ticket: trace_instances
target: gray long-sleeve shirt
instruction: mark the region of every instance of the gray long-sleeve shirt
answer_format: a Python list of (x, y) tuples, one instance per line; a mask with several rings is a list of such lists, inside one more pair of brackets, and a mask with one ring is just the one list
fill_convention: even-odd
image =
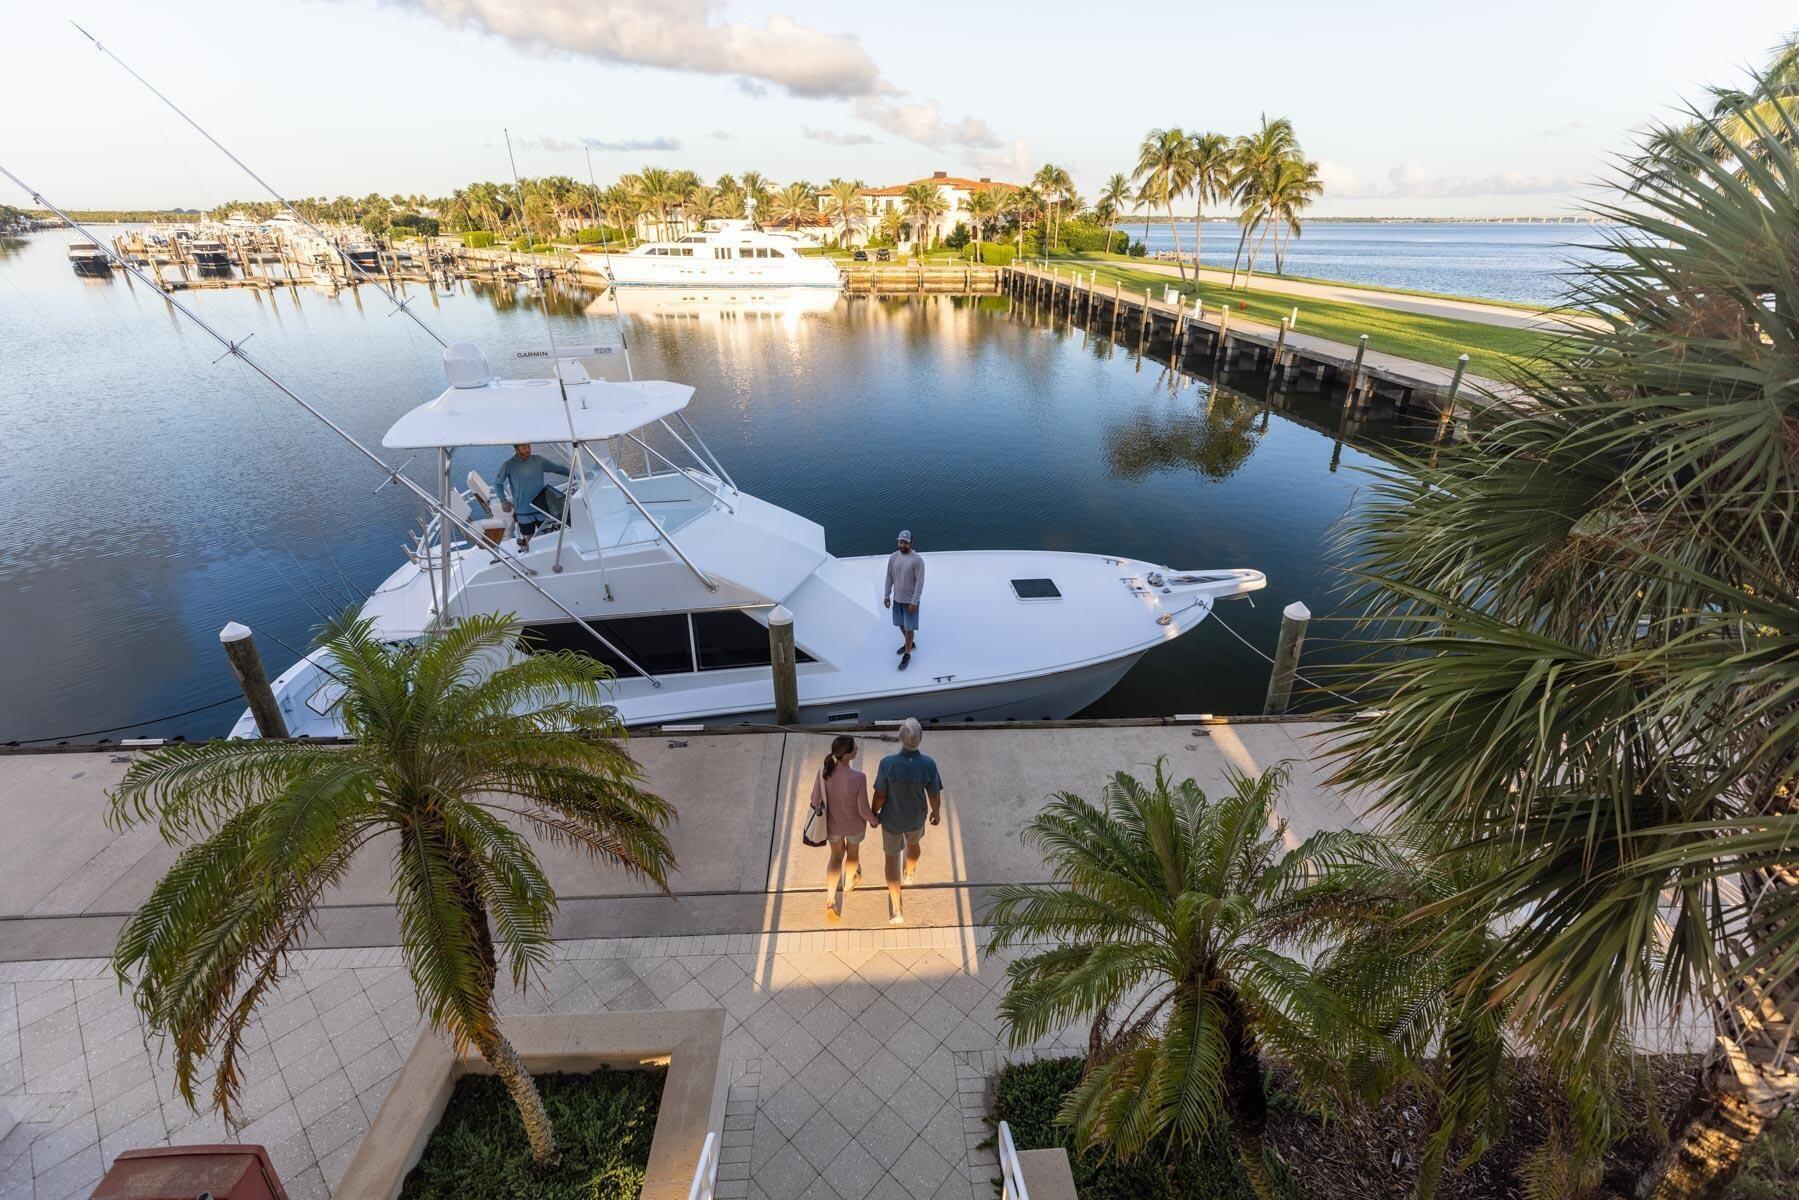
[(925, 566), (921, 555), (916, 552), (902, 553), (896, 550), (889, 556), (885, 577), (884, 600), (890, 599), (901, 604), (915, 604), (920, 602), (925, 578)]
[(519, 518), (528, 521), (541, 519), (545, 514), (533, 508), (533, 503), (545, 487), (545, 473), (569, 476), (568, 468), (534, 453), (525, 459), (518, 458), (516, 454), (509, 455), (496, 474), (494, 489), (495, 497), (511, 501)]

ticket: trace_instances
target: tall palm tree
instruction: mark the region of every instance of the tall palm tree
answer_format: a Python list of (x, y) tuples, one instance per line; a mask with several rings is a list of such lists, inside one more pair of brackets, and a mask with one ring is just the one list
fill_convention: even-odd
[(745, 171), (740, 174), (739, 179), (746, 206), (746, 211), (753, 214), (752, 219), (759, 219), (764, 210), (768, 208), (772, 199), (771, 189), (772, 185), (759, 171)]
[(982, 244), (987, 228), (1002, 212), (1002, 201), (995, 188), (983, 188), (971, 194), (968, 201), (968, 214), (974, 226), (976, 260), (984, 262)]
[(1290, 120), (1281, 117), (1271, 121), (1264, 114), (1256, 133), (1240, 136), (1232, 143), (1231, 154), (1233, 172), (1230, 187), (1239, 209), (1240, 236), (1231, 276), (1231, 286), (1235, 286), (1238, 269), (1246, 246), (1268, 214), (1268, 198), (1281, 162), (1300, 154), (1299, 145)]
[(920, 180), (907, 185), (900, 198), (902, 211), (911, 225), (914, 255), (928, 251), (931, 238), (931, 229), (935, 219), (948, 209), (936, 184), (926, 180)]
[(867, 203), (862, 194), (863, 186), (861, 180), (846, 180), (834, 178), (829, 183), (825, 210), (827, 217), (842, 229), (840, 245), (847, 247), (857, 226), (865, 223), (868, 213)]
[(1207, 203), (1220, 201), (1230, 189), (1234, 166), (1230, 139), (1222, 134), (1210, 132), (1192, 134), (1191, 159), (1195, 200), (1195, 276), (1203, 263), (1203, 232), (1204, 210)]
[(1031, 186), (1045, 203), (1045, 255), (1050, 254), (1056, 244), (1060, 206), (1073, 191), (1072, 177), (1064, 168), (1052, 163), (1044, 163), (1032, 178)]
[(1283, 271), (1284, 261), (1283, 236), (1289, 237), (1300, 232), (1302, 227), (1301, 215), (1324, 190), (1316, 163), (1295, 156), (1278, 162), (1263, 199), (1265, 214), (1262, 233), (1250, 254), (1247, 266), (1247, 279), (1252, 280), (1256, 261), (1263, 243), (1273, 230), (1277, 272)]
[(212, 1100), (229, 1114), (240, 1092), (245, 1031), (317, 921), (320, 903), (363, 851), (390, 857), (405, 965), (427, 1020), (483, 1055), (517, 1104), (537, 1163), (552, 1163), (558, 1151), (537, 1087), (502, 1030), (493, 997), (502, 961), (514, 987), (524, 988), (548, 964), (556, 897), (531, 845), (515, 826), (641, 874), (664, 886), (675, 861), (662, 830), (673, 810), (640, 786), (641, 771), (618, 741), (624, 731), (604, 698), (607, 668), (575, 653), (516, 655), (517, 628), (507, 617), (481, 616), (462, 620), (415, 646), (381, 641), (368, 620), (339, 619), (320, 641), (344, 690), (339, 709), (351, 745), (330, 747), (299, 742), (242, 740), (166, 746), (138, 757), (111, 798), (115, 824), (154, 823), (181, 855), (122, 930), (113, 960), (121, 986), (131, 987), (147, 1028), (173, 1044), (178, 1089), (191, 1105), (204, 1064), (215, 1061)]
[(1186, 269), (1178, 229), (1173, 216), (1173, 201), (1192, 187), (1195, 176), (1194, 145), (1180, 128), (1172, 127), (1168, 129), (1151, 129), (1140, 146), (1134, 177), (1145, 193), (1164, 208), (1169, 220), (1174, 243), (1175, 257), (1182, 281), (1186, 282)]
[(816, 191), (810, 184), (803, 181), (797, 181), (782, 188), (773, 199), (773, 214), (777, 222), (787, 223), (791, 229), (797, 229), (801, 223), (811, 219), (817, 215)]
[(1263, 1143), (1268, 1110), (1261, 1047), (1288, 1050), (1296, 1064), (1320, 1060), (1311, 1038), (1332, 1024), (1333, 1002), (1303, 965), (1271, 948), (1292, 927), (1299, 895), (1308, 881), (1308, 850), (1284, 848), (1285, 827), (1273, 810), (1287, 771), (1276, 766), (1253, 778), (1231, 771), (1229, 793), (1213, 802), (1191, 779), (1175, 782), (1160, 761), (1150, 783), (1120, 772), (1105, 786), (1103, 808), (1068, 793), (1057, 796), (1029, 823), (1024, 838), (1043, 852), (1053, 883), (1005, 885), (996, 890), (991, 949), (1036, 942), (1054, 943), (1012, 962), (999, 1011), (1013, 1045), (1027, 1044), (1072, 1022), (1092, 1020), (1091, 1052), (1082, 1082), (1064, 1103), (1061, 1115), (1083, 1142), (1129, 1156), (1166, 1137), (1187, 1146), (1206, 1140), (1227, 1120), (1238, 1158), (1257, 1196), (1271, 1200), (1276, 1192)]
[(1099, 194), (1098, 203), (1102, 212), (1106, 213), (1107, 229), (1106, 250), (1110, 252), (1112, 245), (1112, 238), (1118, 216), (1122, 213), (1124, 207), (1132, 198), (1130, 182), (1123, 173), (1114, 173), (1108, 177)]
[[(1365, 583), (1373, 650), (1403, 645), (1402, 656), (1367, 664), (1356, 677), (1377, 716), (1348, 729), (1338, 778), (1384, 791), (1396, 818), (1450, 856), (1490, 843), (1513, 848), (1515, 861), (1495, 880), (1460, 897), (1506, 921), (1517, 965), (1506, 980), (1527, 1025), (1574, 1067), (1591, 1061), (1636, 1019), (1688, 1002), (1710, 1006), (1717, 1034), (1670, 1145), (1637, 1183), (1637, 1196), (1659, 1200), (1720, 1195), (1764, 1125), (1799, 1100), (1799, 458), (1792, 449), (1799, 418), (1799, 277), (1791, 268), (1799, 211), (1799, 114), (1743, 108), (1690, 114), (1701, 135), (1670, 148), (1676, 159), (1637, 169), (1598, 213), (1619, 226), (1570, 299), (1609, 318), (1566, 335), (1517, 378), (1524, 399), (1465, 446), (1378, 476), (1374, 496), (1345, 527), (1347, 566)], [(1735, 143), (1731, 119), (1752, 131), (1754, 145)]]
[(659, 238), (668, 239), (673, 233), (670, 217), (671, 211), (683, 201), (687, 190), (675, 173), (663, 168), (647, 167), (632, 177), (637, 198), (644, 211), (655, 212)]

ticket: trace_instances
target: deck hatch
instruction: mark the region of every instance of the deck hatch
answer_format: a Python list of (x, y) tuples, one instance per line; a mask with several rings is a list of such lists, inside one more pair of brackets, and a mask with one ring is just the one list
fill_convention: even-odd
[(1044, 578), (1035, 579), (1015, 579), (1010, 582), (1016, 597), (1022, 600), (1048, 600), (1061, 598), (1062, 594), (1052, 579)]

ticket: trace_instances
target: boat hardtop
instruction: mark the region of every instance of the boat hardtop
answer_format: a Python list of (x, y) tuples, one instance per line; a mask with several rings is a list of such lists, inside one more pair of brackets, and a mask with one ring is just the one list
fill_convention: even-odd
[[(551, 378), (495, 380), (478, 348), (460, 342), (444, 352), (449, 388), (396, 420), (382, 441), (390, 450), (436, 450), (444, 512), (406, 550), (408, 561), (373, 591), (360, 611), (384, 640), (411, 640), (469, 613), (511, 613), (538, 646), (583, 651), (615, 670), (611, 700), (629, 725), (768, 717), (774, 701), (766, 623), (778, 604), (791, 613), (801, 660), (797, 678), (803, 720), (868, 721), (901, 717), (1068, 716), (1103, 695), (1144, 653), (1200, 624), (1217, 600), (1261, 589), (1264, 576), (1251, 569), (1184, 571), (1112, 555), (1030, 550), (926, 551), (925, 623), (908, 670), (894, 656), (898, 638), (882, 600), (887, 554), (839, 558), (830, 553), (820, 524), (741, 491), (683, 414), (694, 389), (668, 381), (611, 381), (590, 378), (577, 357), (558, 356)], [(527, 549), (520, 547), (489, 483), (471, 470), (465, 490), (451, 487), (451, 456), (457, 448), (521, 444), (558, 454), (570, 471), (537, 497), (544, 523)], [(334, 712), (340, 693), (322, 651), (315, 651), (274, 681), (290, 733), (318, 736), (341, 732)], [(255, 726), (246, 713), (233, 734), (253, 737)]]

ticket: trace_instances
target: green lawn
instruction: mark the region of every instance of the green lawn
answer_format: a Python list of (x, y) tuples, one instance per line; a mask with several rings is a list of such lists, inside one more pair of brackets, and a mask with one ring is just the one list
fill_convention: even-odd
[(1360, 334), (1368, 334), (1370, 349), (1452, 369), (1460, 353), (1469, 353), (1471, 373), (1502, 378), (1509, 363), (1530, 358), (1555, 340), (1552, 334), (1384, 309), (1365, 305), (1241, 289), (1234, 291), (1213, 283), (1180, 285), (1175, 278), (1119, 262), (1094, 259), (1057, 267), (1065, 277), (1076, 269), (1095, 272), (1102, 289), (1118, 283), (1126, 290), (1140, 293), (1147, 288), (1158, 300), (1167, 286), (1174, 286), (1187, 299), (1199, 294), (1209, 310), (1228, 302), (1234, 319), (1244, 317), (1274, 326), (1299, 305), (1298, 331), (1354, 346)]

